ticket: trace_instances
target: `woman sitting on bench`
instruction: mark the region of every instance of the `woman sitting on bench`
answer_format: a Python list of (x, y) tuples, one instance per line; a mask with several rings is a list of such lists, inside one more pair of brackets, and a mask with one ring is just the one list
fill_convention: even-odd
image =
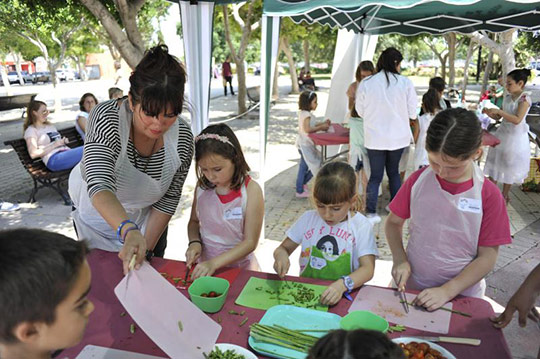
[(58, 131), (48, 120), (49, 112), (45, 103), (40, 101), (31, 101), (28, 106), (27, 113), (23, 128), (28, 150), (30, 157), (34, 159), (40, 157), (47, 168), (52, 171), (60, 171), (73, 168), (82, 158), (83, 150), (82, 146), (71, 149), (65, 144), (69, 141), (66, 137), (62, 138)]

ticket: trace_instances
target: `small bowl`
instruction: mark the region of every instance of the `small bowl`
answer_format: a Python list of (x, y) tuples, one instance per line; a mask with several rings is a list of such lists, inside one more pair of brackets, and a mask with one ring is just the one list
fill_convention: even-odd
[(382, 317), (375, 314), (369, 311), (353, 311), (348, 314), (340, 320), (340, 327), (343, 329), (348, 330), (365, 329), (378, 331), (386, 333), (389, 327), (388, 321)]
[[(214, 313), (219, 311), (223, 307), (229, 290), (230, 285), (227, 280), (222, 278), (205, 276), (196, 279), (188, 288), (188, 292), (192, 301), (198, 308), (207, 313)], [(221, 295), (215, 297), (203, 297), (202, 294), (211, 292), (211, 290)]]

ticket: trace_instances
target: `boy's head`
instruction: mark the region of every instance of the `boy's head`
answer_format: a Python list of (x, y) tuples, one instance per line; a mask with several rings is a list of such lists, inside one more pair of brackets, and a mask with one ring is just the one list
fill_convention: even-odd
[(115, 87), (111, 87), (108, 91), (109, 99), (118, 99), (123, 97), (123, 90), (119, 88)]
[(317, 341), (317, 342), (310, 350), (306, 359), (405, 359), (405, 355), (402, 349), (396, 344), (391, 341), (385, 334), (376, 331), (359, 329), (351, 331), (341, 330), (332, 331)]
[(85, 257), (88, 252), (85, 242), (78, 242), (59, 234), (35, 229), (14, 229), (0, 232), (0, 348), (18, 347), (35, 353), (48, 352), (73, 346), (82, 339), (89, 315), (94, 309), (93, 304), (86, 298), (90, 288), (91, 277), (90, 270)]

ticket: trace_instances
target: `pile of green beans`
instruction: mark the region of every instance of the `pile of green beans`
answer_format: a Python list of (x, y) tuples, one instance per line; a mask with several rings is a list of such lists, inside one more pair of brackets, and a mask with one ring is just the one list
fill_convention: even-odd
[(237, 354), (234, 350), (230, 350), (222, 351), (217, 347), (215, 348), (210, 353), (210, 354), (203, 353), (205, 359), (245, 359), (245, 356), (241, 354)]
[(250, 326), (250, 336), (256, 340), (262, 342), (276, 345), (302, 352), (307, 353), (319, 338), (314, 336), (302, 333), (296, 330), (292, 330), (278, 325), (272, 325), (272, 326), (255, 323)]

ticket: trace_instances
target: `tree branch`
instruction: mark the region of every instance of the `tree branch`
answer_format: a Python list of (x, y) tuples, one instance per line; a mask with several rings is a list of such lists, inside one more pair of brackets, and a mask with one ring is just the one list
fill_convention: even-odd
[(235, 20), (241, 27), (242, 29), (245, 25), (245, 24), (239, 13), (240, 8), (246, 3), (244, 2), (245, 3), (233, 4), (232, 5), (232, 13), (233, 17)]

